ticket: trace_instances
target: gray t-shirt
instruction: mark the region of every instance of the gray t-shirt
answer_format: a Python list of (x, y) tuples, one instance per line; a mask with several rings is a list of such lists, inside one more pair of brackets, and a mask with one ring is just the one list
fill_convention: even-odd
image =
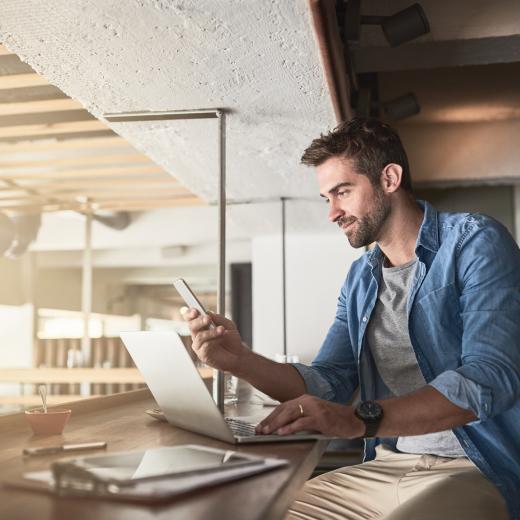
[[(423, 387), (426, 383), (418, 365), (409, 336), (408, 326), (407, 303), (409, 288), (415, 272), (417, 259), (397, 267), (383, 268), (377, 302), (367, 328), (367, 342), (381, 378), (394, 396), (404, 395)], [(402, 452), (420, 454), (433, 454), (446, 457), (457, 457), (466, 456), (459, 442), (451, 430), (415, 436), (403, 436), (398, 438), (397, 449)]]

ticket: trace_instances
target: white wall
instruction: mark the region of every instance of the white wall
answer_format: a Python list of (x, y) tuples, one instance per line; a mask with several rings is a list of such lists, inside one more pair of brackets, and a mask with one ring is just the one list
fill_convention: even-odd
[[(32, 340), (33, 334), (33, 306), (28, 304), (14, 306), (6, 305), (0, 305), (0, 367), (7, 368), (28, 368), (32, 366), (33, 358)], [(0, 395), (17, 395), (19, 391), (19, 385), (5, 384), (0, 381)]]
[[(342, 284), (352, 262), (364, 252), (351, 248), (344, 236), (339, 232), (334, 234), (304, 235), (296, 234), (288, 235), (286, 245), (287, 291), (287, 350), (289, 355), (299, 355), (301, 361), (308, 363), (314, 358), (334, 318), (337, 299)], [(255, 237), (252, 241), (253, 276), (253, 347), (255, 351), (270, 357), (283, 351), (282, 304), (282, 271), (281, 240), (280, 236), (272, 236)]]

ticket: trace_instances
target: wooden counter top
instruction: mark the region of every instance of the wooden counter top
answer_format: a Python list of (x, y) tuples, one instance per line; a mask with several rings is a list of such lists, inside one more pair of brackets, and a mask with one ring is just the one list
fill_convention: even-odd
[[(253, 520), (283, 518), (285, 511), (317, 463), (326, 446), (325, 442), (308, 441), (293, 443), (269, 443), (261, 445), (237, 446), (237, 450), (260, 455), (282, 457), (291, 461), (289, 466), (263, 474), (192, 493), (161, 506), (141, 506), (99, 500), (55, 497), (47, 494), (0, 487), (0, 518), (8, 520), (26, 519), (49, 520), (105, 520), (227, 519)], [(63, 436), (41, 437), (33, 436), (23, 414), (0, 417), (0, 460), (2, 480), (15, 479), (25, 472), (46, 469), (59, 455), (25, 458), (20, 454), (25, 446), (46, 446), (63, 443), (103, 440), (108, 442), (108, 452), (145, 449), (151, 447), (191, 443), (229, 449), (230, 445), (156, 421), (145, 414), (144, 410), (156, 405), (147, 389), (136, 391), (85, 400), (70, 404), (73, 412)], [(241, 405), (237, 411), (239, 415), (258, 412), (262, 407), (255, 405)], [(81, 455), (101, 453), (97, 452), (76, 452)]]

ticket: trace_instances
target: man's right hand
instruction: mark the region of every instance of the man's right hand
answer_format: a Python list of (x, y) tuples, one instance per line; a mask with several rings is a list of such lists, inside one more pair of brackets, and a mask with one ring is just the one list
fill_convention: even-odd
[[(230, 372), (238, 376), (244, 358), (249, 351), (243, 344), (239, 333), (234, 323), (222, 316), (214, 313), (208, 313), (208, 316), (203, 316), (195, 309), (182, 308), (180, 313), (188, 323), (193, 341), (192, 347), (200, 361), (214, 368)], [(215, 328), (208, 328), (211, 322), (215, 324)]]

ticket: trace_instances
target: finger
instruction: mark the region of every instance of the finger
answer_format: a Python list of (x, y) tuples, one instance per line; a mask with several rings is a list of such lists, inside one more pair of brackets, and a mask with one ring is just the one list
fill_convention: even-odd
[(278, 415), (283, 411), (285, 407), (290, 405), (291, 401), (287, 401), (289, 402), (282, 403), (274, 408), (274, 410), (257, 425), (256, 430), (260, 433), (262, 433), (262, 430), (275, 420)]
[(291, 423), (301, 416), (301, 412), (297, 402), (293, 400), (281, 405), (269, 416), (262, 422), (261, 433), (268, 434), (273, 432), (286, 425)]
[(300, 417), (294, 421), (278, 429), (276, 433), (280, 435), (287, 435), (303, 431), (310, 430), (315, 430), (314, 419), (311, 417), (305, 417)]
[(259, 422), (255, 428), (255, 433), (260, 434), (267, 433), (268, 426), (270, 422), (273, 418), (278, 412), (279, 414), (278, 409), (286, 405), (284, 404), (280, 404), (282, 405), (277, 406), (270, 414), (261, 421)]
[(223, 316), (213, 312), (208, 312), (208, 314), (215, 325), (221, 325), (228, 329), (236, 329), (235, 323), (228, 319)]
[(197, 309), (193, 308), (189, 308), (185, 306), (184, 306), (180, 308), (180, 310), (181, 316), (187, 321), (189, 321), (199, 316), (201, 314), (200, 313)]
[(222, 356), (222, 347), (220, 342), (216, 339), (205, 342), (196, 350), (194, 349), (197, 356), (201, 361), (213, 367), (221, 360)]
[(221, 340), (223, 335), (225, 331), (222, 327), (218, 327), (213, 329), (204, 329), (197, 333), (193, 342), (193, 347), (196, 348), (201, 346), (205, 343), (209, 341), (216, 340), (216, 339)]
[(189, 328), (192, 336), (197, 335), (201, 331), (208, 329), (212, 319), (208, 316), (198, 316), (197, 318), (191, 319), (188, 323)]

